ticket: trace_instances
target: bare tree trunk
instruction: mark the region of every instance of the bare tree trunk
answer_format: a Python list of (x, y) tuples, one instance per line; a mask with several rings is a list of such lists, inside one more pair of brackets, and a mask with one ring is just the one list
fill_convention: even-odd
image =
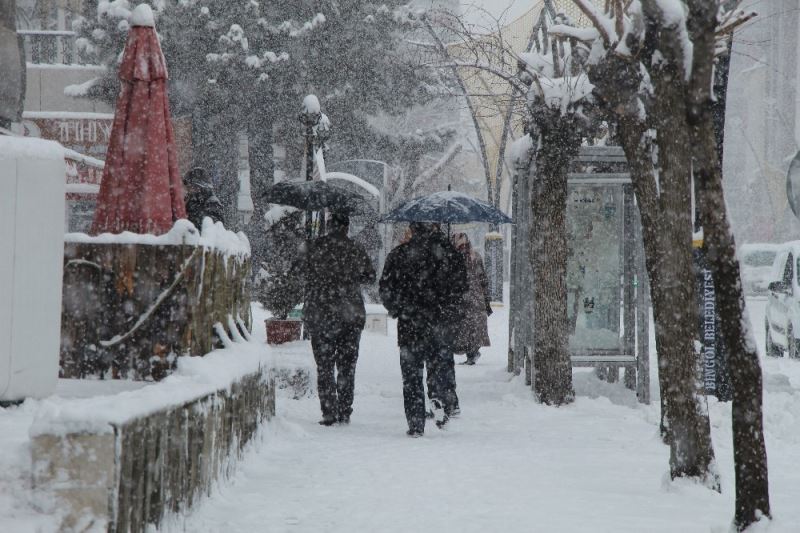
[(728, 352), (730, 376), (733, 387), (732, 424), (736, 488), (735, 523), (739, 532), (758, 520), (760, 515), (770, 516), (767, 456), (763, 432), (762, 391), (762, 374), (754, 340), (745, 329), (744, 301), (739, 266), (735, 256), (735, 242), (731, 233), (725, 205), (719, 166), (709, 162), (716, 160), (716, 150), (710, 116), (696, 128), (695, 148), (702, 153), (701, 166), (695, 169), (695, 177), (699, 182), (705, 244), (713, 273), (723, 336)]
[[(656, 188), (655, 170), (652, 159), (652, 147), (647, 137), (647, 124), (634, 118), (623, 116), (619, 122), (619, 130), (620, 140), (627, 159), (635, 194), (639, 205), (645, 254), (645, 265), (648, 273), (656, 334), (657, 357), (659, 368), (666, 365), (660, 346), (669, 341), (664, 335), (664, 330), (658, 326), (666, 319), (661, 291), (662, 284), (660, 275), (666, 255), (661, 231), (660, 214), (661, 209)], [(667, 374), (659, 370), (658, 375), (660, 394), (661, 415), (660, 434), (665, 443), (669, 443), (667, 429), (668, 425), (667, 402), (668, 395), (663, 392), (668, 389)]]
[(672, 477), (691, 477), (706, 478), (712, 475), (713, 454), (708, 417), (698, 395), (695, 371), (697, 356), (694, 349), (698, 311), (696, 306), (692, 254), (692, 236), (690, 140), (685, 118), (685, 103), (681, 84), (677, 80), (682, 74), (678, 68), (660, 71), (656, 85), (655, 119), (658, 136), (662, 214), (665, 249), (670, 252), (670, 260), (662, 262), (659, 290), (655, 291), (661, 301), (659, 307), (663, 306), (662, 323), (657, 325), (657, 337), (662, 336), (663, 344), (659, 345), (665, 363), (659, 370), (665, 374), (666, 389), (661, 392), (666, 395), (668, 430), (671, 452), (670, 464)]
[(690, 31), (693, 37), (693, 69), (688, 98), (687, 118), (691, 128), (694, 163), (694, 176), (698, 183), (698, 194), (706, 251), (712, 268), (724, 342), (728, 349), (729, 365), (733, 387), (732, 424), (736, 486), (735, 525), (739, 532), (758, 521), (761, 515), (770, 516), (767, 458), (763, 432), (762, 391), (762, 375), (755, 343), (745, 328), (745, 307), (739, 266), (735, 256), (735, 242), (731, 232), (723, 193), (721, 165), (713, 122), (713, 104), (710, 90), (713, 74), (715, 46), (716, 10), (714, 6), (695, 0), (690, 3), (691, 17)]
[(534, 288), (536, 307), (533, 324), (536, 335), (533, 354), (534, 391), (540, 402), (549, 405), (562, 405), (571, 403), (574, 399), (571, 362), (568, 347), (568, 333), (567, 292), (566, 281), (568, 248), (566, 223), (567, 173), (569, 161), (577, 154), (581, 139), (575, 124), (558, 113), (543, 111), (537, 121), (540, 125), (540, 147), (536, 154), (536, 172), (531, 203), (533, 224), (531, 229)]
[[(698, 394), (695, 376), (696, 360), (694, 349), (697, 311), (694, 299), (694, 281), (691, 244), (692, 230), (690, 191), (689, 137), (685, 121), (683, 84), (680, 71), (672, 62), (651, 72), (656, 90), (656, 100), (647, 122), (641, 120), (637, 103), (638, 67), (619, 58), (611, 57), (589, 71), (597, 95), (607, 109), (618, 118), (621, 141), (627, 157), (640, 209), (647, 268), (650, 281), (655, 327), (662, 409), (662, 437), (670, 446), (670, 468), (672, 477), (695, 477), (717, 483), (711, 471), (713, 456), (708, 419)], [(653, 160), (653, 150), (646, 136), (647, 130), (654, 127), (658, 130), (659, 182)]]

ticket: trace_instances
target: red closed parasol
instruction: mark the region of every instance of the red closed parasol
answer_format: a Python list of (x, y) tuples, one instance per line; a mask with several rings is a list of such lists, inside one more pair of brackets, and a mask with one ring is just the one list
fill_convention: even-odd
[(165, 60), (154, 27), (152, 11), (148, 5), (142, 3), (134, 11), (119, 72), (121, 88), (117, 103), (91, 234), (128, 232), (162, 234), (170, 230), (175, 220), (186, 217), (181, 180), (178, 171), (174, 134), (168, 106), (167, 85), (168, 74)]

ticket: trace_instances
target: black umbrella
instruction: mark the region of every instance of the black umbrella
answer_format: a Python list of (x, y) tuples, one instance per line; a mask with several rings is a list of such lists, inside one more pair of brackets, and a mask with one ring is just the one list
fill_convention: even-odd
[(463, 193), (452, 191), (442, 191), (408, 201), (383, 217), (380, 222), (430, 222), (454, 224), (459, 224), (473, 222), (485, 222), (497, 224), (508, 223), (513, 223), (513, 220), (489, 203), (478, 200)]
[(327, 208), (352, 214), (362, 214), (370, 210), (363, 198), (357, 194), (324, 181), (286, 181), (277, 183), (267, 188), (264, 194), (265, 201), (272, 204), (292, 206), (302, 210), (313, 211)]

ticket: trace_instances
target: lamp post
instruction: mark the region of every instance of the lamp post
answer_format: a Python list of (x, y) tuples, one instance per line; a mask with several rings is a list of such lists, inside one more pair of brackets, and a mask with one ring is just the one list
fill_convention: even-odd
[[(313, 181), (314, 148), (316, 133), (316, 126), (320, 123), (321, 114), (319, 101), (315, 95), (311, 94), (305, 97), (303, 103), (303, 109), (300, 114), (299, 118), (304, 127), (305, 143), (306, 171), (306, 181)], [(306, 236), (310, 240), (313, 233), (312, 211), (307, 210), (305, 223), (306, 231)]]

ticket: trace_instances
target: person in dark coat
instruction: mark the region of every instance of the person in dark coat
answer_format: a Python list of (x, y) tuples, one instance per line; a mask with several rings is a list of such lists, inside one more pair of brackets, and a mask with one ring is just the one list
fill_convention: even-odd
[(206, 171), (201, 167), (195, 167), (186, 173), (183, 180), (187, 218), (198, 230), (202, 230), (202, 222), (205, 217), (209, 217), (215, 222), (220, 222), (224, 224), (223, 205), (215, 193), (214, 187)]
[(349, 423), (353, 405), (355, 372), (361, 333), (364, 327), (366, 314), (360, 285), (374, 283), (376, 275), (373, 265), (364, 249), (348, 237), (349, 218), (346, 214), (334, 213), (329, 222), (329, 233), (314, 240), (308, 248), (306, 260), (306, 293), (304, 307), (304, 321), (309, 331), (318, 375), (318, 391), (322, 414), (320, 424)]
[(474, 250), (467, 235), (463, 233), (458, 233), (453, 236), (453, 242), (456, 248), (464, 257), (467, 269), (468, 289), (464, 294), (462, 303), (463, 309), (462, 319), (456, 330), (453, 348), (454, 353), (466, 353), (467, 359), (463, 364), (474, 365), (480, 355), (480, 348), (490, 345), (487, 318), (492, 314), (487, 277), (482, 259), (479, 253)]
[(452, 348), (453, 326), (458, 320), (463, 293), (467, 290), (466, 266), (463, 259), (437, 225), (422, 223), (411, 223), (411, 240), (398, 246), (387, 256), (380, 283), (380, 294), (384, 305), (391, 316), (397, 318), (405, 412), (409, 428), (407, 434), (412, 437), (423, 436), (426, 414), (423, 369), (427, 370), (428, 393), (435, 411), (445, 414), (436, 424), (441, 428), (450, 416), (458, 412), (458, 400), (455, 389), (455, 373)]

